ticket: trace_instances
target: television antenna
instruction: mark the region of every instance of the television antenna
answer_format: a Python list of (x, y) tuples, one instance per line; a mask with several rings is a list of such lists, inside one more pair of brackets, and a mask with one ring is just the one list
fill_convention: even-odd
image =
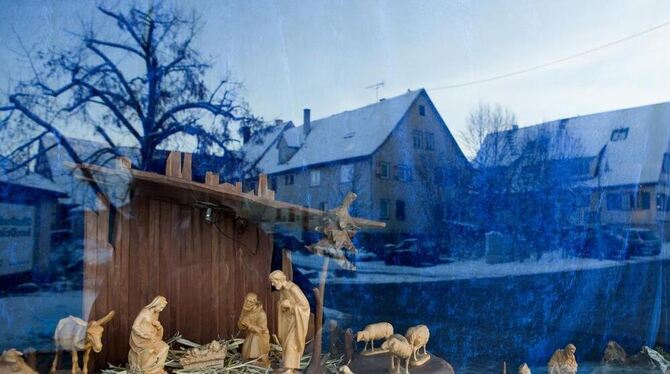
[(375, 89), (376, 97), (376, 101), (379, 101), (379, 89), (384, 86), (384, 81), (381, 81), (381, 82), (370, 85), (364, 88), (369, 89)]

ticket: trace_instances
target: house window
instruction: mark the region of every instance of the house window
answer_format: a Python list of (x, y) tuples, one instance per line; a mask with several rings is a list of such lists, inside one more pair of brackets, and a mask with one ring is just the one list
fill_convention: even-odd
[(425, 106), (423, 105), (419, 105), (419, 115), (421, 116), (425, 116)]
[(320, 184), (320, 170), (312, 170), (310, 173), (310, 186), (312, 187), (319, 186)]
[(432, 133), (426, 132), (425, 135), (425, 149), (428, 150), (433, 150), (434, 148), (434, 134)]
[(390, 163), (383, 161), (379, 161), (377, 165), (377, 176), (382, 179), (389, 179), (391, 174), (391, 170)]
[(643, 192), (641, 191), (637, 193), (630, 193), (629, 196), (630, 203), (629, 205), (630, 209), (641, 210), (646, 210), (650, 209), (650, 192)]
[(294, 183), (294, 174), (286, 174), (284, 177), (285, 186), (286, 185), (293, 185)]
[(608, 193), (606, 197), (606, 199), (607, 209), (611, 211), (617, 210), (621, 210), (622, 207), (621, 200), (622, 202), (621, 195), (617, 193)]
[(352, 164), (348, 164), (346, 165), (342, 165), (340, 169), (340, 183), (349, 183), (353, 181), (354, 173), (354, 165)]
[(390, 215), (390, 201), (386, 199), (380, 199), (380, 219), (389, 219)]
[(629, 133), (629, 128), (620, 128), (612, 131), (610, 140), (613, 141), (622, 141), (627, 139), (628, 131)]
[(270, 180), (270, 189), (275, 190), (276, 192), (277, 188), (277, 177), (271, 177)]
[(413, 130), (413, 145), (415, 149), (421, 149), (422, 147), (422, 132), (418, 130)]
[(405, 202), (401, 200), (396, 200), (396, 207), (395, 216), (397, 220), (405, 220), (406, 215), (405, 212)]
[(395, 179), (399, 181), (407, 182), (412, 180), (412, 172), (410, 166), (400, 164), (395, 166)]
[(324, 211), (324, 212), (327, 211), (328, 207), (328, 206), (327, 202), (322, 202), (320, 203), (319, 204), (319, 210)]

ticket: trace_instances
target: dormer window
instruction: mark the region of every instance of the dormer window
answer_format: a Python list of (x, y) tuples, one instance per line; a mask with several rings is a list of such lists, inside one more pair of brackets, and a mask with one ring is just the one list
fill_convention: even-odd
[(626, 140), (629, 130), (629, 128), (625, 127), (627, 128), (623, 128), (615, 129), (612, 131), (610, 140), (614, 142), (615, 141), (621, 141)]

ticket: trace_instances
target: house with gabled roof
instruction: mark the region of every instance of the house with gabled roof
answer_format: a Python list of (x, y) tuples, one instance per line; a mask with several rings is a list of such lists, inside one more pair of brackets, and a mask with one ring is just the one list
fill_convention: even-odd
[(456, 219), (463, 214), (462, 202), (466, 193), (464, 183), (470, 172), (470, 165), (425, 90), (418, 89), (356, 109), (346, 111), (313, 121), (310, 110), (305, 108), (302, 126), (286, 125), (263, 140), (257, 140), (255, 145), (263, 148), (263, 157), (253, 162), (258, 172), (267, 173), (278, 199), (324, 210), (335, 207), (347, 192), (352, 191), (359, 195), (352, 207), (352, 214), (386, 222), (385, 233), (397, 240), (409, 236), (437, 236), (443, 220)]
[(475, 160), (475, 164), (481, 170), (506, 169), (508, 194), (518, 196), (520, 201), (534, 189), (532, 181), (537, 179), (540, 170), (553, 169), (564, 190), (568, 192), (562, 195), (573, 201), (558, 201), (571, 210), (571, 224), (622, 226), (653, 228), (663, 232), (666, 239), (670, 239), (670, 223), (667, 213), (670, 209), (668, 202), (670, 169), (670, 102), (561, 119), (523, 128), (515, 127), (507, 131), (491, 134), (485, 140)]

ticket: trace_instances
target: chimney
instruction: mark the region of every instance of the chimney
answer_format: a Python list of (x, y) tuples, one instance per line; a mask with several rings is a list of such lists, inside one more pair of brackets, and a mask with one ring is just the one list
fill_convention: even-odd
[(283, 120), (281, 119), (275, 119), (275, 126), (281, 126), (283, 124)]
[(251, 135), (251, 130), (248, 126), (244, 126), (240, 128), (240, 133), (242, 137), (243, 143), (244, 144), (248, 143), (250, 139)]
[(311, 130), (310, 109), (305, 107), (304, 111), (303, 120), (303, 130), (305, 137), (308, 135)]
[(513, 131), (517, 131), (519, 128), (519, 126), (515, 124), (513, 124), (511, 130)]

